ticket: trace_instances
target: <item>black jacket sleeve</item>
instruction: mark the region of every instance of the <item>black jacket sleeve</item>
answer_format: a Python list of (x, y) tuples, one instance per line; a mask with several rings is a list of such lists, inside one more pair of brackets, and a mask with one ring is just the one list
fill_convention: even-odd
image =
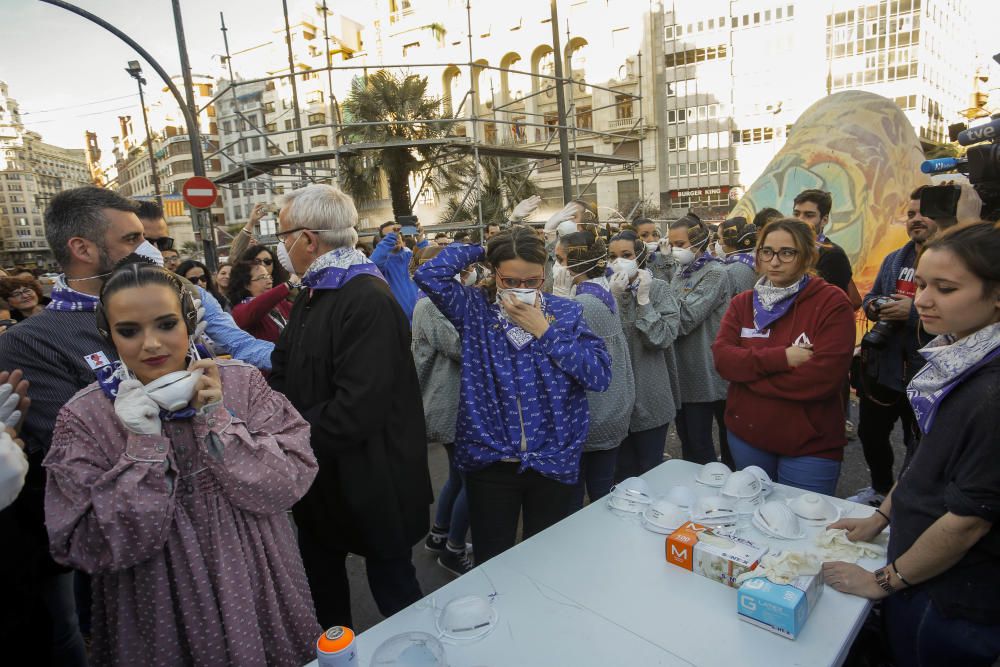
[(820, 245), (819, 258), (816, 267), (817, 272), (825, 281), (838, 287), (846, 293), (852, 278), (852, 270), (849, 259), (843, 249), (839, 245)]

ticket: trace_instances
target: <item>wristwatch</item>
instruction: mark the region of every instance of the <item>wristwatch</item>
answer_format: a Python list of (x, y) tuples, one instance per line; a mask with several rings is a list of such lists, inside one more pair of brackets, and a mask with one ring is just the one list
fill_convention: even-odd
[(891, 594), (895, 592), (895, 588), (892, 586), (890, 574), (887, 566), (875, 571), (875, 576), (876, 582), (887, 594)]

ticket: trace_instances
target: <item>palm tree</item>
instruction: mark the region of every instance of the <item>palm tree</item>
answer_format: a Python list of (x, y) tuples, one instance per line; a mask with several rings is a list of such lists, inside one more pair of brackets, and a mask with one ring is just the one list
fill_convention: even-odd
[(540, 192), (537, 186), (528, 179), (526, 161), (521, 159), (481, 157), (479, 183), (476, 189), (475, 161), (469, 158), (439, 169), (430, 180), (431, 187), (440, 195), (448, 197), (439, 222), (445, 223), (453, 221), (460, 222), (478, 221), (479, 205), (481, 201), (483, 222), (488, 224), (507, 220), (517, 202)]
[(194, 241), (186, 241), (181, 245), (180, 254), (182, 257), (197, 258), (201, 256), (201, 245)]
[[(440, 100), (427, 96), (427, 78), (412, 74), (398, 77), (384, 69), (373, 74), (355, 78), (349, 94), (343, 104), (346, 127), (340, 132), (346, 144), (363, 142), (389, 144), (378, 150), (348, 157), (344, 160), (342, 174), (345, 187), (359, 203), (377, 198), (383, 171), (388, 183), (394, 216), (412, 214), (409, 181), (411, 173), (421, 168), (423, 159), (429, 156), (428, 148), (406, 146), (405, 142), (442, 136), (447, 132), (448, 122), (419, 122), (441, 119)], [(371, 125), (350, 126), (352, 123), (375, 123)], [(400, 146), (391, 146), (396, 141)]]

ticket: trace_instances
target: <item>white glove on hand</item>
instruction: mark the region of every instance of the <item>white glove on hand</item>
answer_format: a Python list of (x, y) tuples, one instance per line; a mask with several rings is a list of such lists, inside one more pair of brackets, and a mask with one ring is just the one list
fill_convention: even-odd
[(0, 386), (0, 421), (4, 425), (15, 428), (19, 422), (22, 416), (21, 411), (17, 407), (22, 397), (18, 394), (14, 392), (14, 388), (11, 384), (7, 383)]
[(197, 311), (197, 322), (194, 333), (194, 337), (196, 341), (203, 336), (208, 324), (204, 320), (206, 309), (203, 307), (201, 299), (194, 299), (194, 305)]
[(23, 487), (26, 475), (29, 467), (27, 458), (24, 452), (13, 440), (6, 430), (0, 430), (0, 510), (5, 509), (15, 500)]
[(628, 288), (629, 284), (628, 276), (623, 272), (617, 272), (610, 277), (609, 282), (610, 291), (616, 298), (622, 296)]
[(538, 207), (541, 202), (541, 197), (538, 195), (534, 195), (519, 202), (515, 207), (511, 216), (511, 221), (522, 221), (529, 217)]
[(560, 210), (551, 216), (545, 224), (544, 229), (547, 240), (555, 240), (556, 232), (558, 226), (561, 222), (573, 220), (579, 208), (578, 204), (571, 202), (565, 206)]
[(572, 291), (574, 284), (574, 276), (570, 270), (560, 266), (559, 270), (553, 269), (553, 283), (552, 292), (554, 295), (568, 298), (572, 296)]
[(647, 305), (651, 302), (649, 298), (652, 279), (650, 272), (641, 268), (638, 272), (638, 285), (636, 293), (636, 300), (639, 305)]
[(659, 248), (659, 252), (669, 258), (672, 256), (672, 247), (668, 239), (661, 239), (658, 243)]
[(159, 416), (159, 407), (147, 393), (139, 380), (129, 379), (121, 382), (118, 388), (118, 392), (114, 405), (115, 411), (119, 419), (130, 431), (142, 435), (159, 435), (161, 431), (161, 424)]

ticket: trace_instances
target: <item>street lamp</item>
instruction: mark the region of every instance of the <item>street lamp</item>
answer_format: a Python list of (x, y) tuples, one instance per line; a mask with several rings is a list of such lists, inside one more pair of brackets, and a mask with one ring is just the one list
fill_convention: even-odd
[(148, 116), (144, 101), (143, 86), (147, 83), (143, 75), (139, 61), (129, 61), (125, 71), (133, 78), (137, 81), (146, 136), (147, 149), (149, 156), (152, 174), (152, 178), (155, 195), (159, 203), (162, 205), (160, 184), (155, 157), (153, 151), (152, 139), (148, 121)]

